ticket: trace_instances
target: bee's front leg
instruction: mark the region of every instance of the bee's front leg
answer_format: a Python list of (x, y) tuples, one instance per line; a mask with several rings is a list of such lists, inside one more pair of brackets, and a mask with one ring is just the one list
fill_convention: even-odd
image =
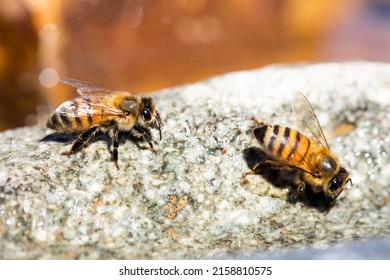
[(82, 132), (74, 142), (71, 148), (68, 152), (62, 152), (61, 155), (67, 155), (67, 156), (78, 152), (84, 148), (88, 143), (92, 139), (95, 137), (96, 133), (100, 131), (101, 127), (100, 125), (96, 125), (92, 127), (89, 130)]
[(303, 178), (302, 179), (302, 175), (298, 175), (293, 182), (293, 183), (296, 187), (296, 192), (292, 194), (291, 193), (290, 199), (295, 202), (300, 201), (300, 206), (304, 206), (305, 194), (306, 187), (307, 185)]
[(117, 170), (119, 170), (120, 169), (118, 163), (118, 155), (119, 139), (118, 135), (119, 133), (119, 129), (118, 125), (115, 124), (112, 128), (111, 132), (110, 130), (111, 141), (113, 149), (112, 151), (113, 159), (114, 162)]
[(293, 183), (296, 187), (296, 191), (299, 196), (303, 196), (306, 188), (306, 183), (303, 177), (303, 173), (298, 173), (296, 177), (294, 178)]
[(143, 137), (144, 141), (148, 143), (150, 149), (153, 154), (157, 154), (157, 152), (153, 147), (152, 141), (152, 137), (146, 129), (141, 126), (137, 125), (133, 127), (133, 130), (137, 133), (135, 134), (139, 134)]

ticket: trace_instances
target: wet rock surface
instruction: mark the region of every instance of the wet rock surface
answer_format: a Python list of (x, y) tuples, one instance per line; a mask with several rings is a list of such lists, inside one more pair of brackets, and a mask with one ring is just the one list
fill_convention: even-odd
[[(79, 153), (68, 157), (59, 154), (69, 149), (73, 136), (58, 135), (43, 126), (26, 127), (0, 133), (0, 258), (5, 259), (117, 259), (214, 258), (248, 257), (305, 247), (324, 248), (346, 242), (355, 242), (390, 235), (390, 163), (389, 159), (390, 131), (390, 64), (354, 62), (304, 65), (271, 66), (256, 70), (231, 73), (194, 84), (163, 90), (154, 94), (156, 105), (165, 124), (162, 141), (158, 141), (158, 132), (152, 130), (158, 154), (152, 154), (145, 143), (137, 142), (126, 133), (122, 134), (119, 149), (120, 170), (116, 170), (109, 151), (109, 139), (103, 135)], [(294, 189), (286, 185), (275, 186), (258, 174), (243, 177), (256, 158), (259, 147), (251, 132), (256, 126), (252, 118), (294, 127), (290, 102), (291, 95), (297, 91), (304, 93), (313, 105), (332, 150), (350, 173), (353, 183), (342, 193), (333, 207), (328, 211), (321, 206), (290, 199)]]

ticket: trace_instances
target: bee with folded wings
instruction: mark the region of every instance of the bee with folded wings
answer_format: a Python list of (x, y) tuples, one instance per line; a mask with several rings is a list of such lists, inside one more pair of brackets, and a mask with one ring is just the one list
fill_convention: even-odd
[(279, 125), (271, 125), (264, 122), (259, 122), (259, 127), (254, 129), (253, 133), (267, 157), (265, 161), (257, 164), (253, 167), (251, 172), (246, 173), (245, 175), (257, 173), (261, 168), (266, 167), (278, 170), (291, 170), (294, 175), (292, 182), (297, 188), (297, 193), (302, 196), (305, 191), (305, 187), (309, 187), (315, 193), (323, 192), (327, 201), (332, 205), (343, 190), (348, 181), (352, 183), (348, 173), (345, 168), (341, 167), (337, 158), (330, 150), (329, 146), (313, 109), (306, 97), (302, 93), (297, 93), (291, 103), (296, 124), (301, 132), (291, 128)]
[(119, 131), (131, 131), (136, 137), (142, 137), (149, 145), (151, 152), (156, 153), (152, 143), (152, 137), (147, 128), (159, 128), (160, 138), (161, 141), (161, 128), (163, 124), (157, 111), (153, 99), (122, 91), (114, 91), (84, 82), (72, 79), (65, 79), (60, 81), (76, 88), (81, 97), (62, 103), (50, 117), (47, 122), (46, 127), (63, 132), (75, 132), (80, 134), (68, 152), (61, 153), (64, 155), (74, 154), (84, 148), (90, 140), (94, 138), (98, 132), (108, 132), (111, 138), (113, 159), (117, 169), (119, 169), (118, 160), (118, 150), (119, 142), (118, 135)]

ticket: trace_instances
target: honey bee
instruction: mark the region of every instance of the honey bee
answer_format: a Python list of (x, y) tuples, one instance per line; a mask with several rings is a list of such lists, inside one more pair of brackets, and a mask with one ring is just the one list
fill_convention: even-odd
[(305, 188), (308, 187), (315, 193), (323, 192), (327, 201), (331, 206), (343, 190), (347, 182), (352, 182), (346, 169), (340, 166), (339, 160), (331, 151), (328, 144), (313, 108), (305, 96), (298, 92), (292, 100), (291, 105), (293, 110), (295, 122), (298, 127), (298, 130), (279, 125), (271, 125), (264, 122), (258, 122), (260, 126), (253, 130), (253, 134), (259, 143), (267, 158), (264, 162), (256, 164), (248, 174), (255, 173), (265, 166), (279, 170), (289, 170), (293, 171), (292, 182), (297, 188), (297, 192), (300, 196), (305, 192)]
[(134, 136), (143, 138), (149, 145), (150, 149), (155, 155), (156, 151), (153, 147), (152, 138), (147, 128), (154, 128), (159, 130), (160, 139), (161, 141), (161, 128), (163, 125), (159, 114), (155, 107), (155, 103), (152, 98), (144, 97), (123, 91), (112, 91), (108, 89), (85, 82), (72, 79), (65, 79), (60, 81), (75, 88), (81, 96), (72, 100), (62, 103), (49, 118), (46, 125), (49, 128), (63, 132), (75, 132), (79, 134), (69, 151), (62, 153), (64, 155), (71, 155), (83, 149), (88, 143), (99, 132), (109, 133), (111, 140), (113, 160), (117, 169), (119, 169), (118, 160), (118, 150), (119, 142), (118, 135), (119, 131), (130, 131)]

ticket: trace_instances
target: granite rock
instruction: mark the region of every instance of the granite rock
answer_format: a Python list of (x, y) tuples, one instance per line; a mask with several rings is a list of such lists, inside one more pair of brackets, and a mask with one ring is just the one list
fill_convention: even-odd
[[(158, 132), (153, 131), (157, 155), (152, 154), (143, 142), (137, 142), (126, 134), (122, 135), (119, 150), (120, 171), (116, 169), (109, 152), (109, 141), (103, 134), (80, 153), (67, 157), (59, 154), (68, 149), (73, 136), (58, 135), (43, 126), (27, 127), (0, 132), (0, 259), (180, 259), (247, 257), (297, 248), (324, 248), (341, 243), (390, 236), (390, 148), (390, 65), (382, 63), (350, 62), (305, 65), (277, 65), (255, 70), (231, 73), (193, 84), (167, 89), (154, 93), (157, 107), (164, 122), (163, 139), (158, 142)], [(334, 153), (338, 155), (342, 164), (350, 171), (353, 185), (343, 192), (330, 210), (302, 201), (291, 199), (294, 189), (287, 186), (275, 186), (260, 175), (241, 176), (252, 166), (250, 154), (258, 152), (259, 146), (251, 133), (255, 125), (251, 117), (294, 127), (289, 99), (297, 91), (304, 93), (312, 103)]]

